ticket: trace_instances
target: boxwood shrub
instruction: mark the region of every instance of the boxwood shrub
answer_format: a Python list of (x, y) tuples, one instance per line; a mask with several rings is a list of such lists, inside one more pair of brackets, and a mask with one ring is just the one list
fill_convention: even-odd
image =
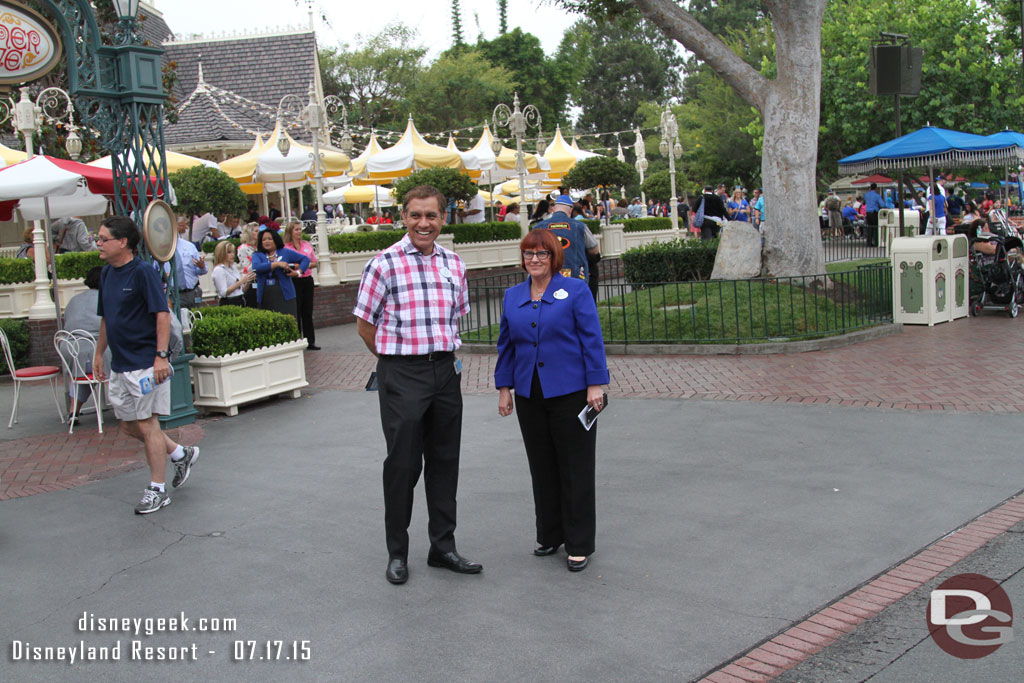
[(25, 258), (0, 258), (0, 284), (14, 284), (34, 281), (34, 260)]
[(69, 252), (55, 256), (58, 279), (83, 279), (92, 268), (105, 265), (105, 262), (101, 259), (98, 251), (90, 251), (86, 252)]
[[(30, 343), (30, 333), (27, 320), (7, 318), (0, 320), (0, 329), (4, 330), (10, 343), (13, 359), (16, 367), (26, 367), (27, 363)], [(3, 353), (0, 353), (0, 374), (9, 374), (9, 370)]]
[[(219, 241), (209, 240), (203, 242), (201, 246), (201, 251), (206, 254), (212, 254), (214, 251)], [(241, 238), (228, 238), (227, 241), (235, 245), (236, 249), (241, 243)]]
[(639, 218), (627, 219), (623, 221), (624, 227), (624, 232), (634, 232), (672, 229), (671, 218), (665, 217), (650, 217), (648, 218)]
[(391, 230), (386, 231), (346, 233), (328, 235), (328, 242), (329, 250), (334, 253), (347, 253), (369, 251), (379, 252), (400, 240), (405, 235), (404, 231)]
[(217, 357), (293, 341), (299, 339), (298, 325), (294, 316), (271, 311), (231, 306), (203, 308), (203, 318), (196, 321), (191, 333), (193, 352), (198, 356)]
[(621, 257), (625, 279), (632, 285), (650, 283), (681, 282), (708, 279), (712, 273), (719, 240), (704, 241), (688, 239), (654, 243), (627, 250)]
[(577, 219), (579, 220), (588, 226), (592, 233), (596, 235), (600, 234), (602, 221), (597, 219)]
[(442, 227), (442, 233), (453, 234), (455, 244), (473, 243), (490, 241), (517, 240), (521, 238), (521, 230), (518, 222), (483, 222), (485, 223), (448, 225)]

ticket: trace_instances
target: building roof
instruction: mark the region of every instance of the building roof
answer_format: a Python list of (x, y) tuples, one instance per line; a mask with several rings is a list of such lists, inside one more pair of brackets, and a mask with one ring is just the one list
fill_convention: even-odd
[(178, 79), (173, 91), (178, 103), (179, 118), (177, 123), (165, 125), (165, 140), (168, 145), (224, 141), (251, 140), (255, 132), (268, 133), (273, 127), (278, 103), (284, 95), (291, 94), (304, 97), (318, 69), (315, 33), (311, 30), (262, 35), (233, 37), (228, 39), (194, 39), (165, 42), (166, 60), (176, 62)]
[(141, 5), (139, 15), (141, 19), (140, 25), (145, 44), (151, 46), (156, 47), (160, 46), (171, 37), (172, 33), (165, 21), (161, 12), (151, 5), (144, 2)]

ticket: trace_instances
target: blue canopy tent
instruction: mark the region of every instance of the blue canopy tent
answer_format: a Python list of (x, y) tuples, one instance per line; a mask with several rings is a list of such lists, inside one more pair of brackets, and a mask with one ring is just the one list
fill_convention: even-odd
[[(1016, 145), (1019, 148), (1024, 149), (1024, 134), (1008, 129), (986, 137), (990, 140), (997, 143), (1008, 143)], [(1018, 166), (1017, 181), (1011, 184), (1017, 189), (1018, 194), (1018, 198), (1023, 205), (1024, 203), (1024, 178), (1021, 177), (1024, 173)], [(1002, 182), (1004, 187), (1011, 185), (1008, 179), (1009, 173), (1008, 165), (1004, 167), (1004, 175), (1007, 179)]]

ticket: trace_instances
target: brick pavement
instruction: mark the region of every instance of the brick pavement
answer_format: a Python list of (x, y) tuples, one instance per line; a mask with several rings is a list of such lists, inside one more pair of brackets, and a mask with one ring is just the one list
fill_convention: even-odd
[[(697, 356), (610, 356), (611, 394), (618, 397), (815, 403), (903, 410), (934, 410), (1013, 413), (1024, 412), (1024, 371), (1015, 359), (1024, 357), (1024, 323), (995, 313), (933, 327), (907, 326), (902, 333), (837, 349), (787, 355)], [(101, 436), (86, 425), (70, 436), (65, 431), (4, 442), (0, 457), (0, 500), (73, 487), (88, 481), (145, 466), (141, 446), (114, 427)], [(376, 362), (366, 351), (333, 352), (326, 350), (306, 356), (307, 378), (313, 389), (362, 390)], [(463, 392), (472, 395), (493, 395), (494, 354), (463, 353)], [(172, 437), (190, 445), (200, 443), (207, 420), (179, 429)]]

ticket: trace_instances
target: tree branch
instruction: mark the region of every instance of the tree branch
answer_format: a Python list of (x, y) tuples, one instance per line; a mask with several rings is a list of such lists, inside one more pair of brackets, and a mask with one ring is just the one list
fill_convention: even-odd
[(650, 20), (668, 36), (681, 44), (710, 66), (742, 99), (763, 112), (765, 90), (770, 81), (763, 76), (736, 54), (716, 36), (706, 29), (688, 12), (681, 8), (675, 0), (634, 0), (636, 6), (646, 18)]

